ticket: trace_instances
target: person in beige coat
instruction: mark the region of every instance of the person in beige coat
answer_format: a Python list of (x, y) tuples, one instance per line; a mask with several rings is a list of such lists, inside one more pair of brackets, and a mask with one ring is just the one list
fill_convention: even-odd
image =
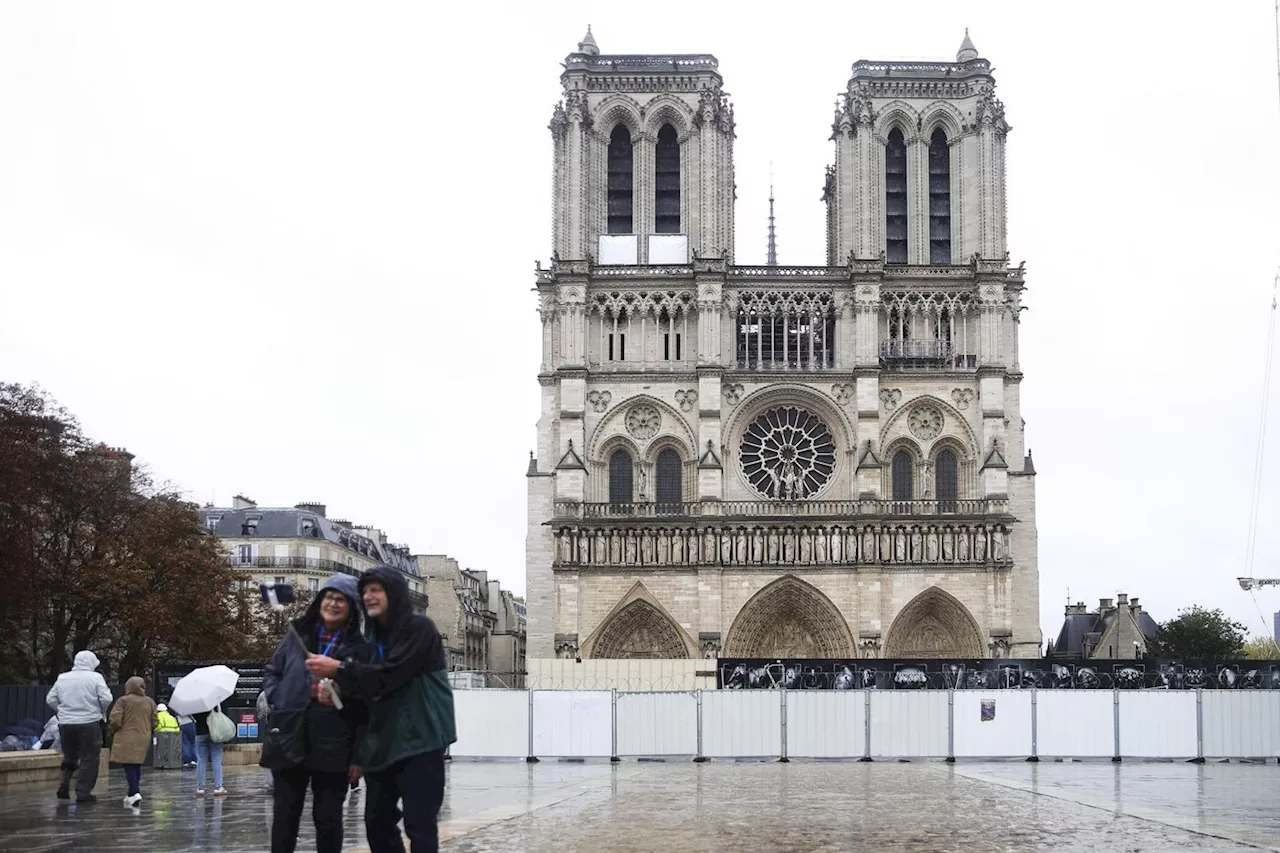
[(124, 799), (125, 805), (136, 806), (143, 800), (140, 793), (140, 770), (152, 741), (152, 734), (157, 724), (156, 703), (146, 695), (144, 681), (141, 677), (133, 676), (126, 681), (126, 693), (115, 702), (109, 716), (109, 727), (113, 737), (110, 753), (110, 761), (122, 764), (128, 786), (128, 794)]

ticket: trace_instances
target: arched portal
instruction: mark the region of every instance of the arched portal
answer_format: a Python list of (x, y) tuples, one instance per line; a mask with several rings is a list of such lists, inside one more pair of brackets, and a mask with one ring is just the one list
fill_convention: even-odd
[(600, 628), (589, 648), (588, 656), (592, 658), (617, 659), (661, 659), (690, 657), (690, 650), (683, 639), (681, 629), (664, 613), (644, 598), (637, 598), (613, 613)]
[(982, 632), (965, 606), (953, 596), (937, 587), (931, 587), (914, 598), (901, 610), (891, 625), (885, 645), (885, 656), (891, 658), (984, 658)]
[(723, 656), (743, 658), (845, 658), (857, 656), (852, 636), (845, 619), (830, 599), (815, 587), (793, 576), (784, 576), (764, 587), (751, 598), (737, 615), (728, 633)]

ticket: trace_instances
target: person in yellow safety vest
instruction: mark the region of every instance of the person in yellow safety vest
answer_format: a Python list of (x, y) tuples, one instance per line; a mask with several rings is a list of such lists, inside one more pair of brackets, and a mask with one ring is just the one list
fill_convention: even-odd
[(169, 732), (180, 733), (180, 728), (178, 721), (168, 710), (166, 704), (158, 704), (156, 711), (156, 717), (157, 723), (155, 732)]

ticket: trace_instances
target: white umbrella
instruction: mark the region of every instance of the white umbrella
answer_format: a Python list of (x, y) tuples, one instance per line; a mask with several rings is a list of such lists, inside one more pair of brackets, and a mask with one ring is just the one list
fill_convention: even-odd
[(195, 669), (180, 680), (168, 704), (170, 709), (177, 714), (189, 715), (211, 711), (234, 694), (239, 674), (223, 664)]

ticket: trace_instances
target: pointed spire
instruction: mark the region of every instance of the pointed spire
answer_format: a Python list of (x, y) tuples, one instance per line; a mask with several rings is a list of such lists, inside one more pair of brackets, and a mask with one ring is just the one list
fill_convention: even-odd
[(970, 61), (979, 57), (977, 50), (970, 38), (968, 28), (966, 28), (964, 38), (957, 54), (956, 61), (961, 63)]
[(593, 56), (599, 56), (600, 50), (593, 36), (590, 25), (588, 25), (587, 32), (583, 39), (578, 45), (578, 53)]
[(768, 229), (767, 254), (766, 264), (769, 266), (777, 266), (776, 236), (774, 206), (774, 194), (772, 172), (772, 164), (770, 164), (770, 185), (769, 206)]

